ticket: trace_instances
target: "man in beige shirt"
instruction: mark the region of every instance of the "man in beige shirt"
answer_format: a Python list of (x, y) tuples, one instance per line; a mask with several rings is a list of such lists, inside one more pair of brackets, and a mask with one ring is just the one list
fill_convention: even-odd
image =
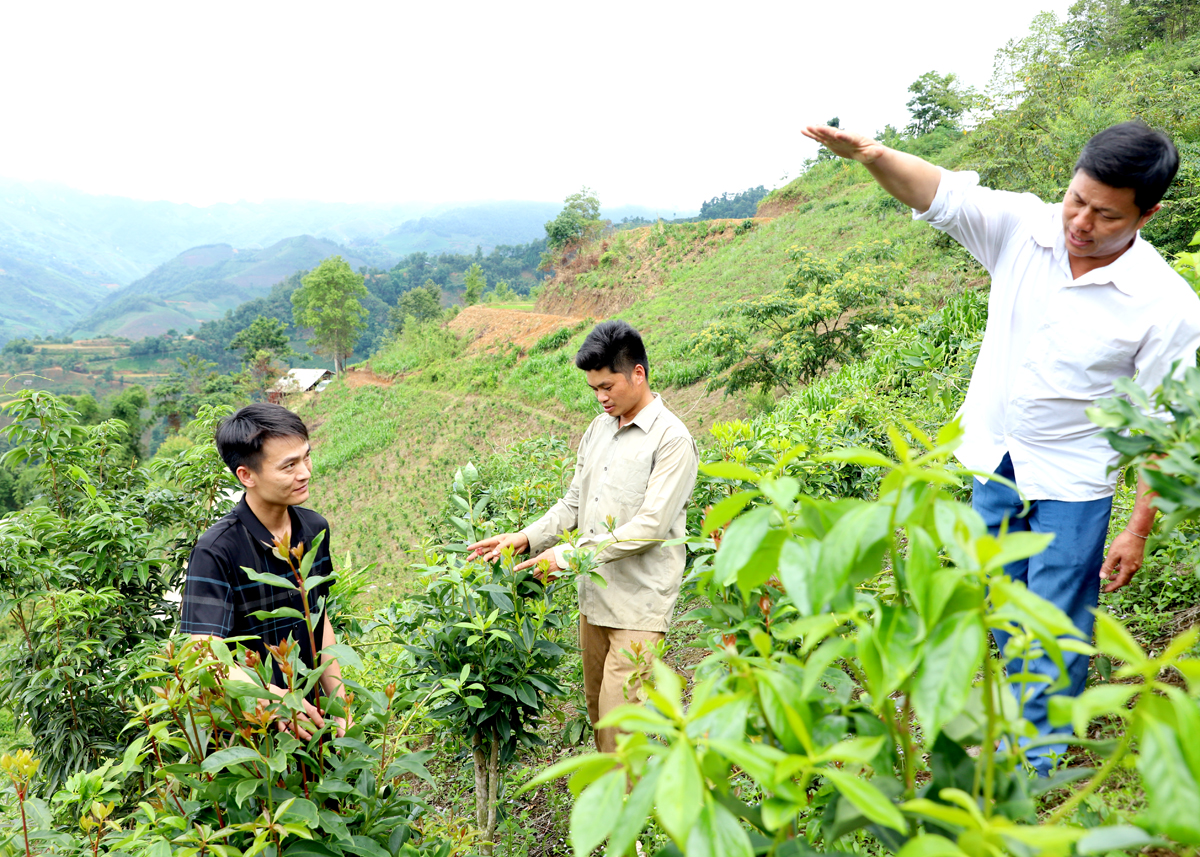
[[(471, 555), (493, 560), (510, 544), (516, 553), (532, 553), (517, 569), (532, 567), (545, 560), (551, 575), (566, 568), (571, 550), (590, 550), (608, 587), (602, 589), (585, 576), (579, 579), (580, 638), (588, 713), (593, 727), (612, 709), (625, 702), (624, 685), (634, 669), (631, 659), (621, 653), (638, 641), (648, 646), (664, 638), (680, 588), (686, 557), (686, 547), (662, 543), (686, 535), (686, 505), (696, 481), (698, 462), (697, 446), (682, 421), (670, 412), (648, 385), (648, 358), (640, 335), (624, 321), (606, 321), (596, 326), (582, 344), (575, 360), (604, 410), (588, 427), (579, 445), (575, 474), (567, 494), (536, 522), (518, 532), (497, 535), (471, 545)], [(615, 750), (615, 729), (596, 729), (596, 746), (602, 753)], [(580, 535), (574, 546), (556, 545), (562, 532), (577, 529)]]

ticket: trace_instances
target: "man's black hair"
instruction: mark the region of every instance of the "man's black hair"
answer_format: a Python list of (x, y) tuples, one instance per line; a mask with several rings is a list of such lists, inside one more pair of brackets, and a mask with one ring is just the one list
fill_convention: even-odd
[(236, 477), (237, 467), (244, 466), (257, 473), (261, 464), (263, 443), (270, 438), (296, 437), (308, 440), (308, 428), (298, 416), (281, 405), (268, 403), (256, 403), (244, 407), (221, 422), (217, 429), (215, 438), (219, 455)]
[(608, 320), (598, 324), (586, 337), (575, 358), (576, 367), (585, 371), (604, 369), (631, 377), (635, 365), (642, 365), (648, 382), (649, 378), (649, 364), (645, 346), (639, 333), (626, 322), (618, 320)]
[(1075, 171), (1082, 170), (1094, 179), (1113, 188), (1132, 188), (1135, 193), (1135, 203), (1143, 215), (1159, 203), (1173, 179), (1179, 167), (1179, 155), (1171, 139), (1164, 133), (1151, 128), (1139, 121), (1131, 121), (1109, 127), (1093, 136), (1084, 147), (1075, 166)]

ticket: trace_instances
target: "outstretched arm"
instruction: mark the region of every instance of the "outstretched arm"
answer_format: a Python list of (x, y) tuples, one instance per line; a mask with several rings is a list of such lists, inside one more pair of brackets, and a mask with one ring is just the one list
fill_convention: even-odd
[(941, 173), (938, 168), (917, 156), (891, 149), (866, 136), (834, 127), (813, 125), (801, 130), (804, 135), (820, 143), (837, 156), (862, 163), (885, 191), (906, 205), (920, 212), (926, 212), (932, 204), (940, 182)]

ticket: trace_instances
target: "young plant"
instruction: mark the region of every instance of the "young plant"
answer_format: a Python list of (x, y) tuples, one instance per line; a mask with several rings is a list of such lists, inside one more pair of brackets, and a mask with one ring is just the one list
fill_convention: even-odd
[[(654, 817), (672, 842), (661, 854), (796, 855), (837, 849), (842, 838), (865, 829), (881, 847), (904, 855), (1061, 854), (1149, 844), (1162, 834), (1187, 844), (1200, 844), (1200, 828), (1179, 819), (1167, 791), (1200, 796), (1200, 769), (1186, 749), (1200, 691), (1200, 668), (1185, 656), (1196, 635), (1184, 635), (1157, 658), (1148, 657), (1108, 616), (1098, 622), (1098, 650), (1124, 661), (1129, 685), (1097, 687), (1077, 699), (1055, 699), (1053, 715), (1077, 730), (1071, 741), (1105, 760), (1098, 771), (1070, 767), (1048, 780), (1031, 780), (1021, 767), (1027, 749), (1046, 741), (1020, 716), (1004, 675), (1004, 662), (1040, 650), (1061, 664), (1063, 650), (1092, 652), (1060, 611), (1005, 576), (1004, 564), (1040, 552), (1049, 537), (1021, 532), (991, 536), (974, 511), (946, 495), (965, 475), (947, 465), (960, 431), (951, 423), (934, 440), (908, 425), (927, 450), (919, 453), (897, 432), (892, 432), (895, 461), (865, 448), (841, 450), (812, 463), (850, 461), (885, 472), (876, 501), (810, 499), (787, 471), (793, 453), (756, 472), (742, 465), (708, 466), (709, 472), (753, 484), (710, 511), (703, 534), (725, 530), (714, 558), (696, 577), (701, 593), (718, 593), (760, 619), (731, 629), (721, 612), (700, 615), (713, 629), (713, 653), (697, 668), (689, 702), (677, 675), (660, 663), (645, 706), (623, 706), (599, 725), (624, 729), (616, 754), (575, 757), (542, 772), (525, 789), (567, 775), (577, 799), (570, 826), (577, 856), (607, 841), (607, 854), (629, 855), (648, 818)], [(1088, 830), (1072, 812), (1120, 766), (1139, 738), (1148, 805), (1138, 824)], [(1090, 775), (1083, 791), (1040, 824), (1035, 799), (1050, 789)], [(1122, 717), (1131, 735), (1118, 742), (1091, 740), (1085, 732), (1093, 717)], [(1007, 629), (1015, 641), (997, 659), (989, 649), (992, 628)], [(1157, 676), (1167, 667), (1181, 671), (1188, 689), (1171, 688)]]

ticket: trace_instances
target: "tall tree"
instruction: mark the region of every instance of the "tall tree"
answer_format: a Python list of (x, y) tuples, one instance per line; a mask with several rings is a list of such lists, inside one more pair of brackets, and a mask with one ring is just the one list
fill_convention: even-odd
[(958, 128), (962, 116), (971, 106), (973, 95), (972, 90), (961, 87), (955, 74), (939, 75), (935, 70), (924, 74), (911, 84), (907, 90), (915, 96), (906, 103), (913, 120), (908, 127), (909, 132), (915, 135), (925, 134), (940, 126)]
[(231, 341), (228, 347), (229, 351), (243, 351), (244, 360), (248, 360), (261, 351), (267, 351), (281, 358), (291, 357), (295, 354), (291, 346), (286, 332), (288, 325), (280, 319), (260, 315), (247, 327), (238, 332)]
[(463, 302), (466, 307), (479, 303), (486, 287), (486, 278), (480, 265), (476, 263), (469, 268), (465, 275), (465, 289)]
[(368, 313), (359, 301), (368, 294), (361, 275), (355, 273), (347, 262), (339, 255), (324, 259), (319, 266), (303, 278), (301, 287), (292, 294), (293, 314), (297, 324), (313, 329), (313, 346), (318, 352), (329, 355), (334, 360), (334, 371), (340, 374), (344, 369), (346, 359), (351, 355), (365, 325), (362, 318)]
[(566, 196), (564, 207), (557, 217), (545, 225), (549, 249), (553, 251), (569, 250), (571, 246), (579, 243), (592, 231), (598, 227), (600, 215), (600, 202), (594, 191), (584, 186), (579, 192)]

